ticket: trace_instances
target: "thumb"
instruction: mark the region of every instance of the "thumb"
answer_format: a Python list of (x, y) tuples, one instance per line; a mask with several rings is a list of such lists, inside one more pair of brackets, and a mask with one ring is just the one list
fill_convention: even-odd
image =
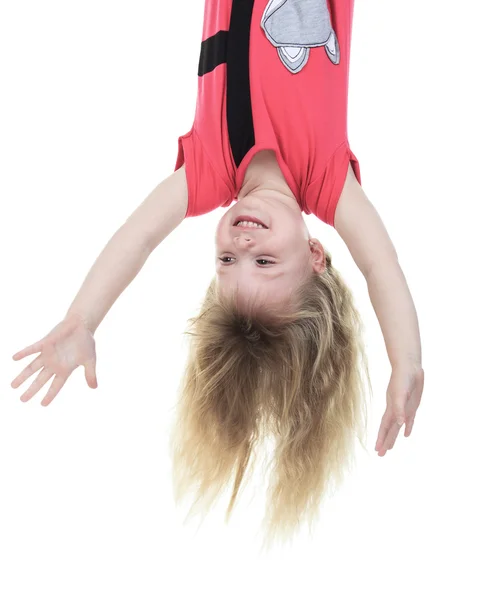
[(94, 389), (98, 387), (98, 384), (96, 374), (96, 359), (92, 359), (85, 364), (85, 376), (88, 386)]

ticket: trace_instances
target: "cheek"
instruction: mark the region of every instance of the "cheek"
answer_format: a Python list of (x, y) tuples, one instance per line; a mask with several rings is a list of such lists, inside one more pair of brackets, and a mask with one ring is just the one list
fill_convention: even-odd
[(231, 222), (232, 216), (234, 213), (232, 209), (228, 209), (223, 215), (219, 221), (216, 227), (216, 238), (220, 238), (221, 236), (221, 232), (223, 231), (227, 231), (228, 227), (228, 226)]
[(224, 245), (226, 236), (224, 235), (224, 231), (223, 227), (218, 226), (216, 230), (215, 237), (215, 241), (216, 251)]
[(287, 231), (286, 235), (282, 236), (281, 243), (286, 250), (286, 251), (290, 252), (292, 256), (301, 256), (305, 254), (306, 246), (305, 238), (301, 232), (294, 229), (293, 231)]
[(287, 238), (285, 246), (285, 252), (288, 262), (289, 267), (299, 274), (306, 271), (309, 266), (310, 268), (311, 260), (311, 253), (307, 241), (301, 236), (292, 236)]
[(225, 227), (226, 218), (227, 217), (223, 216), (216, 226), (215, 235), (215, 239), (216, 245), (221, 243), (221, 239), (223, 236), (223, 231)]
[(227, 232), (227, 227), (222, 224), (216, 228), (214, 243), (215, 254), (218, 255), (229, 248), (229, 240)]

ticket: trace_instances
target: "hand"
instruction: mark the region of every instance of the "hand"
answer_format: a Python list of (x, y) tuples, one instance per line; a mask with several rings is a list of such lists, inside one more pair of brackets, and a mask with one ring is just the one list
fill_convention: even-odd
[(21, 401), (27, 401), (55, 375), (54, 379), (46, 395), (40, 404), (47, 407), (64, 385), (70, 374), (80, 365), (85, 365), (85, 376), (89, 387), (97, 388), (95, 342), (91, 332), (80, 316), (71, 314), (62, 321), (44, 338), (32, 345), (25, 348), (14, 355), (12, 360), (19, 360), (31, 354), (40, 353), (11, 383), (12, 388), (17, 388), (29, 377), (41, 369), (41, 371), (30, 387), (21, 397)]
[(393, 448), (401, 426), (406, 422), (404, 437), (410, 437), (417, 409), (420, 404), (424, 383), (424, 372), (420, 365), (401, 365), (392, 369), (392, 374), (386, 395), (387, 407), (382, 419), (375, 448), (379, 456), (384, 456), (388, 450)]

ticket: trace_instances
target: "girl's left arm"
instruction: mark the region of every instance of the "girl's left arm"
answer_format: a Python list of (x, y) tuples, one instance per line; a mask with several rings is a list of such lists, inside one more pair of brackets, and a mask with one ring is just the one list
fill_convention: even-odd
[(403, 364), (412, 363), (421, 366), (422, 356), (418, 320), (413, 300), (403, 272), (399, 264), (397, 252), (377, 211), (369, 200), (355, 177), (350, 165), (347, 178), (336, 209), (334, 221), (335, 228), (346, 244), (353, 258), (366, 279), (368, 285), (369, 295), (383, 334), (389, 359), (393, 368)]
[(384, 225), (378, 213), (365, 194), (349, 165), (349, 170), (343, 190), (337, 206), (334, 220), (335, 228), (346, 244), (356, 263), (366, 279), (370, 298), (382, 331), (392, 369), (392, 374), (387, 393), (387, 408), (381, 423), (376, 449), (383, 456), (388, 449), (392, 449), (401, 425), (406, 422), (405, 437), (410, 435), (416, 412), (420, 402), (424, 381), (419, 324), (414, 303), (403, 272), (399, 264), (397, 253)]

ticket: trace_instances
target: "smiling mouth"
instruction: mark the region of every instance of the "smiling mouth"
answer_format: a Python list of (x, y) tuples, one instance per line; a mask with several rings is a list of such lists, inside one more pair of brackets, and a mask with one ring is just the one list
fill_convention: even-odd
[(243, 217), (237, 217), (236, 221), (234, 222), (233, 226), (240, 228), (253, 229), (268, 229), (268, 227), (258, 219), (256, 219), (253, 217), (241, 216)]

